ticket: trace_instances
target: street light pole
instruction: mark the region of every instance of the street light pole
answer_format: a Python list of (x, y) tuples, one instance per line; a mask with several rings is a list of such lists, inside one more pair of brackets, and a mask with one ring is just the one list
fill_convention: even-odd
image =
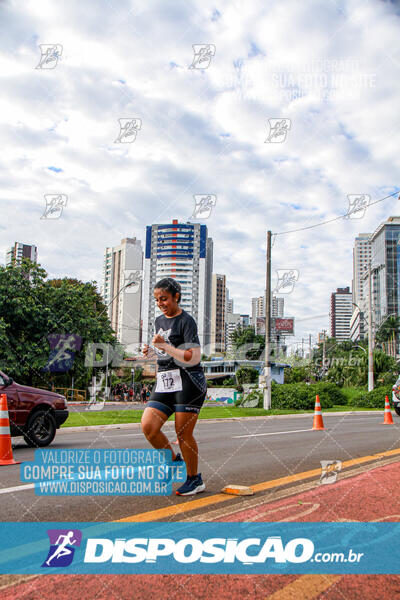
[[(99, 317), (103, 315), (104, 313), (119, 295), (119, 294), (127, 288), (134, 284), (136, 282), (129, 282), (129, 283), (123, 286), (115, 295), (109, 303), (108, 303), (100, 314)], [(109, 365), (109, 345), (107, 342), (106, 368), (105, 379), (105, 396), (108, 396), (107, 387), (108, 389)], [(112, 381), (112, 376), (111, 379)]]
[(373, 358), (373, 349), (372, 330), (373, 332), (372, 323), (372, 289), (371, 266), (371, 261), (369, 261), (368, 277), (369, 287), (369, 298), (368, 307), (369, 311), (368, 328), (368, 391), (374, 390), (374, 381)]
[(102, 316), (104, 313), (119, 295), (119, 294), (127, 288), (135, 284), (137, 282), (133, 281), (130, 281), (132, 282), (129, 282), (125, 285), (119, 289), (119, 290), (114, 296), (111, 300), (105, 307), (98, 317)]
[(265, 364), (264, 373), (266, 380), (266, 384), (264, 388), (263, 404), (263, 408), (267, 410), (271, 409), (271, 377), (270, 354), (270, 335), (271, 301), (271, 240), (272, 236), (271, 231), (267, 231), (266, 274), (266, 286), (265, 309)]

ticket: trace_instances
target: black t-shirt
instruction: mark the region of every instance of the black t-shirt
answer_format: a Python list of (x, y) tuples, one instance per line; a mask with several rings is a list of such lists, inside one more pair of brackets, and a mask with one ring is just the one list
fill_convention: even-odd
[[(168, 318), (164, 315), (158, 316), (155, 320), (155, 334), (161, 335), (167, 343), (175, 347), (183, 347), (180, 349), (186, 349), (192, 347), (200, 347), (200, 343), (196, 323), (193, 317), (183, 309), (180, 314), (172, 318)], [(154, 348), (158, 358), (157, 359), (158, 371), (163, 371), (180, 367), (188, 371), (203, 371), (200, 364), (184, 367), (176, 362), (173, 357), (158, 348)]]

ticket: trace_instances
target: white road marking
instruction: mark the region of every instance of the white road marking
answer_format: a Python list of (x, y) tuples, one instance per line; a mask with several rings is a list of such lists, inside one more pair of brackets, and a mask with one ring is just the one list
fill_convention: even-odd
[(28, 489), (32, 489), (35, 487), (34, 484), (25, 484), (27, 485), (22, 485), (6, 488), (1, 488), (0, 490), (0, 494), (10, 493), (14, 492), (23, 491)]
[[(101, 436), (102, 438), (106, 438), (125, 437), (145, 437), (143, 433), (139, 433), (141, 434), (125, 434), (107, 435)], [(165, 431), (164, 432), (165, 434)]]
[(284, 431), (276, 432), (260, 433), (252, 434), (240, 435), (232, 436), (232, 438), (236, 438), (253, 437), (271, 435), (278, 435), (294, 433), (312, 431), (312, 427), (311, 429), (296, 430)]

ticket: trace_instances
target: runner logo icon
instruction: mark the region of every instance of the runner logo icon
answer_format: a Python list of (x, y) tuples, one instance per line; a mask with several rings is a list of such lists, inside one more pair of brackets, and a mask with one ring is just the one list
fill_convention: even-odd
[(44, 567), (67, 567), (72, 563), (75, 551), (73, 546), (78, 547), (80, 546), (82, 538), (82, 533), (80, 530), (68, 529), (52, 529), (47, 531), (50, 543), (50, 547), (47, 558), (41, 566)]

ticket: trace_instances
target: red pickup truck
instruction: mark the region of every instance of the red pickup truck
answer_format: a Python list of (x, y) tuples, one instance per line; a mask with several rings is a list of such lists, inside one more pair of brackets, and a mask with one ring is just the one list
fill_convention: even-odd
[(39, 447), (48, 446), (54, 439), (57, 430), (66, 420), (68, 416), (67, 402), (64, 396), (53, 392), (19, 384), (0, 370), (0, 394), (6, 394), (9, 414), (11, 436), (23, 436), (28, 446)]

